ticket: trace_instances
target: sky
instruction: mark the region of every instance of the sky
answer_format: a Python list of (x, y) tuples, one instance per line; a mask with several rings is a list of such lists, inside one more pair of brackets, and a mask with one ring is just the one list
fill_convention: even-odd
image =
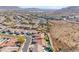
[(67, 7), (68, 6), (19, 6), (22, 8), (35, 8), (46, 9), (59, 9)]

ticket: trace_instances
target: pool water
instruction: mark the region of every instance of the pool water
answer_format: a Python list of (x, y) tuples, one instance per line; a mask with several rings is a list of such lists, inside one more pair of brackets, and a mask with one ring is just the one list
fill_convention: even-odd
[(7, 39), (2, 38), (0, 38), (0, 42), (3, 42)]

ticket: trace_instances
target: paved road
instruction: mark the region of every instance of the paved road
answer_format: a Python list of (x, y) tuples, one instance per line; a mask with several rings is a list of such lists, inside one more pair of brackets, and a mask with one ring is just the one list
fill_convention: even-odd
[[(32, 41), (32, 36), (30, 36), (26, 35), (26, 39), (27, 39), (24, 46), (22, 50), (23, 52), (27, 52), (28, 49), (31, 41)], [(34, 50), (31, 51), (36, 52), (37, 52), (37, 44), (31, 44), (33, 45), (32, 49)]]
[(26, 39), (27, 39), (24, 46), (22, 50), (23, 52), (27, 52), (27, 50), (29, 46), (30, 40), (31, 42), (31, 37), (28, 36)]
[(36, 43), (35, 45), (34, 43), (33, 52), (38, 52), (37, 47)]

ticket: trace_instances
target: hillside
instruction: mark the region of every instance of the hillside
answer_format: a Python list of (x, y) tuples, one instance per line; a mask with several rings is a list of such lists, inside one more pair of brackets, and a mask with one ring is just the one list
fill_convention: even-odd
[(54, 14), (65, 14), (63, 15), (68, 14), (66, 15), (71, 14), (79, 14), (79, 6), (68, 6), (70, 7), (63, 8), (55, 11)]
[(70, 51), (68, 52), (75, 51), (73, 52), (79, 51), (79, 24), (66, 22), (64, 21), (60, 21), (52, 20), (54, 21), (50, 21), (52, 22), (52, 26), (50, 32), (52, 39), (52, 40), (54, 51), (60, 51), (67, 52)]

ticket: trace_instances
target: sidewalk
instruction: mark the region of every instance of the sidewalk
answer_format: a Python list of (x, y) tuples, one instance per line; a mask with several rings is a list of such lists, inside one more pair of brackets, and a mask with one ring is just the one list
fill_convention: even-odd
[(51, 43), (52, 50), (54, 50), (52, 39), (49, 33), (47, 33), (49, 37), (50, 45)]

